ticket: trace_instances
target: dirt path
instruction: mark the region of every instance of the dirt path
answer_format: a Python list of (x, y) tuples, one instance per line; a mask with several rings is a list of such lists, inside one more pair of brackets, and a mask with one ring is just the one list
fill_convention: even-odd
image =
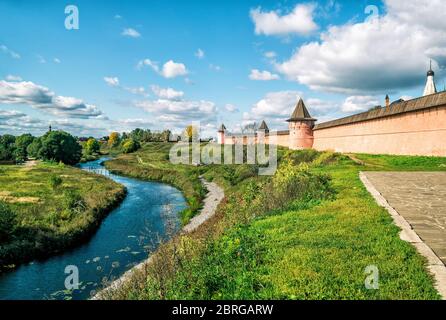
[(224, 197), (224, 193), (223, 189), (219, 187), (216, 183), (210, 182), (205, 181), (204, 179), (200, 177), (201, 182), (205, 186), (208, 191), (208, 193), (205, 199), (203, 208), (200, 212), (200, 214), (191, 219), (191, 221), (183, 228), (183, 232), (187, 232), (186, 233), (194, 231), (196, 229), (207, 220), (214, 215), (217, 207)]
[[(202, 209), (198, 215), (191, 219), (191, 221), (180, 231), (183, 233), (187, 233), (191, 232), (195, 230), (206, 221), (215, 214), (217, 207), (224, 197), (224, 193), (223, 189), (219, 187), (216, 183), (212, 182), (207, 182), (200, 176), (201, 183), (207, 188), (208, 192), (204, 200), (204, 204)], [(147, 259), (126, 272), (118, 279), (114, 281), (107, 287), (93, 297), (92, 300), (96, 300), (107, 299), (108, 291), (117, 289), (127, 281), (130, 279), (133, 273), (144, 268), (147, 264), (151, 263), (151, 256)]]

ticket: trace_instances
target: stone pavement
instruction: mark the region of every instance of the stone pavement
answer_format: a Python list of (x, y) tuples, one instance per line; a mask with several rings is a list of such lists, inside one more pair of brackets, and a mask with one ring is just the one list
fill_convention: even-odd
[(404, 217), (418, 235), (434, 252), (442, 261), (446, 265), (446, 172), (364, 172), (365, 175), (377, 190), (398, 213)]

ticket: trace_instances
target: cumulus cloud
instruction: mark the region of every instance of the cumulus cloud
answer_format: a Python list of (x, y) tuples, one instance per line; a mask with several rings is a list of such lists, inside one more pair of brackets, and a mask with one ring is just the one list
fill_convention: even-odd
[(162, 88), (156, 85), (152, 85), (151, 88), (154, 94), (158, 97), (164, 99), (174, 100), (183, 97), (184, 93), (183, 91), (177, 91), (172, 88)]
[(55, 58), (53, 59), (54, 63), (59, 64), (61, 63), (61, 60), (59, 58)]
[(255, 103), (251, 110), (251, 114), (257, 119), (270, 118), (276, 118), (284, 120), (291, 115), (294, 108), (302, 95), (302, 93), (295, 91), (280, 91), (276, 92), (270, 92), (266, 94), (264, 98)]
[(48, 130), (48, 126), (50, 123), (55, 130), (63, 130), (79, 136), (84, 135), (88, 136), (93, 135), (99, 136), (105, 134), (109, 131), (99, 123), (93, 123), (89, 121), (88, 123), (74, 122), (70, 119), (41, 119), (32, 117), (22, 112), (15, 110), (0, 110), (0, 134), (8, 133), (13, 134), (31, 133), (37, 135), (42, 134)]
[(386, 90), (407, 88), (423, 84), (429, 58), (435, 59), (434, 67), (444, 69), (446, 65), (446, 39), (443, 34), (446, 27), (446, 20), (443, 15), (446, 10), (446, 2), (439, 0), (418, 0), (414, 1), (392, 0), (385, 0), (386, 13), (380, 17), (362, 22), (329, 27), (327, 31), (321, 34), (319, 41), (314, 41), (303, 45), (297, 49), (290, 59), (276, 65), (278, 71), (284, 74), (290, 79), (306, 85), (315, 90), (355, 94), (359, 92), (367, 92), (371, 93)]
[(341, 110), (346, 113), (354, 113), (359, 112), (366, 111), (376, 106), (380, 105), (379, 99), (377, 97), (373, 96), (350, 96), (346, 98), (341, 107)]
[(158, 99), (156, 100), (147, 100), (135, 102), (135, 106), (140, 108), (154, 115), (158, 123), (163, 124), (167, 127), (170, 127), (175, 129), (180, 128), (184, 129), (185, 126), (189, 125), (193, 121), (199, 121), (203, 125), (210, 123), (215, 122), (217, 109), (214, 102), (202, 100), (197, 101), (185, 100), (178, 100)]
[(146, 67), (150, 67), (154, 71), (160, 75), (166, 78), (174, 78), (180, 76), (188, 75), (188, 71), (186, 67), (183, 63), (178, 63), (171, 60), (168, 61), (160, 68), (157, 62), (155, 62), (150, 59), (144, 59), (139, 61), (137, 65), (137, 69), (140, 70)]
[(6, 46), (2, 44), (1, 46), (0, 44), (0, 51), (10, 56), (11, 58), (15, 59), (19, 59), (22, 57), (19, 54), (14, 51), (10, 49)]
[(205, 54), (203, 50), (199, 48), (195, 54), (195, 56), (199, 59), (203, 59), (205, 56)]
[(283, 35), (295, 33), (295, 34), (306, 35), (317, 29), (318, 27), (313, 18), (313, 13), (316, 6), (313, 4), (297, 4), (290, 13), (282, 15), (280, 11), (264, 11), (259, 7), (250, 11), (250, 16), (255, 25), (255, 34), (274, 35)]
[(119, 81), (118, 77), (104, 77), (104, 80), (107, 84), (108, 85), (112, 87), (116, 87), (119, 86)]
[(249, 74), (249, 79), (254, 80), (263, 81), (276, 80), (280, 79), (279, 75), (275, 74), (270, 73), (272, 72), (266, 71), (261, 71), (257, 69), (252, 69), (250, 75)]
[(59, 96), (45, 87), (27, 81), (15, 82), (10, 82), (2, 80), (0, 82), (0, 104), (10, 104), (8, 105), (19, 104), (28, 105), (36, 109), (59, 116), (65, 116), (75, 118), (81, 118), (85, 119), (90, 118), (106, 118), (102, 111), (97, 108), (96, 106), (84, 103), (81, 99), (71, 97)]
[(139, 32), (132, 28), (126, 28), (122, 31), (121, 35), (126, 37), (137, 38), (138, 38), (142, 35)]

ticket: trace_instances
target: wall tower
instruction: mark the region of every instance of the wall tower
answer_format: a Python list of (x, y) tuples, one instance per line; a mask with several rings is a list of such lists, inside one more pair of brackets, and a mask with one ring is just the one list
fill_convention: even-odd
[(289, 122), (289, 148), (294, 150), (299, 149), (305, 149), (312, 148), (314, 139), (313, 134), (313, 130), (316, 119), (312, 118), (305, 105), (302, 99), (300, 99), (295, 108), (292, 114), (290, 119), (286, 120)]
[(435, 86), (434, 77), (435, 73), (434, 72), (432, 69), (432, 61), (430, 61), (430, 69), (427, 73), (427, 80), (423, 95), (424, 96), (432, 94), (437, 93), (436, 84)]

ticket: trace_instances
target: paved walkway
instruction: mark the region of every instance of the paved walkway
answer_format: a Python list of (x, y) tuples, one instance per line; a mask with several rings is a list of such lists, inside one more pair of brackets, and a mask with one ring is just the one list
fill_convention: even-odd
[(387, 201), (400, 215), (404, 217), (418, 235), (435, 253), (440, 258), (445, 265), (446, 263), (446, 172), (364, 172), (368, 179), (383, 196)]

